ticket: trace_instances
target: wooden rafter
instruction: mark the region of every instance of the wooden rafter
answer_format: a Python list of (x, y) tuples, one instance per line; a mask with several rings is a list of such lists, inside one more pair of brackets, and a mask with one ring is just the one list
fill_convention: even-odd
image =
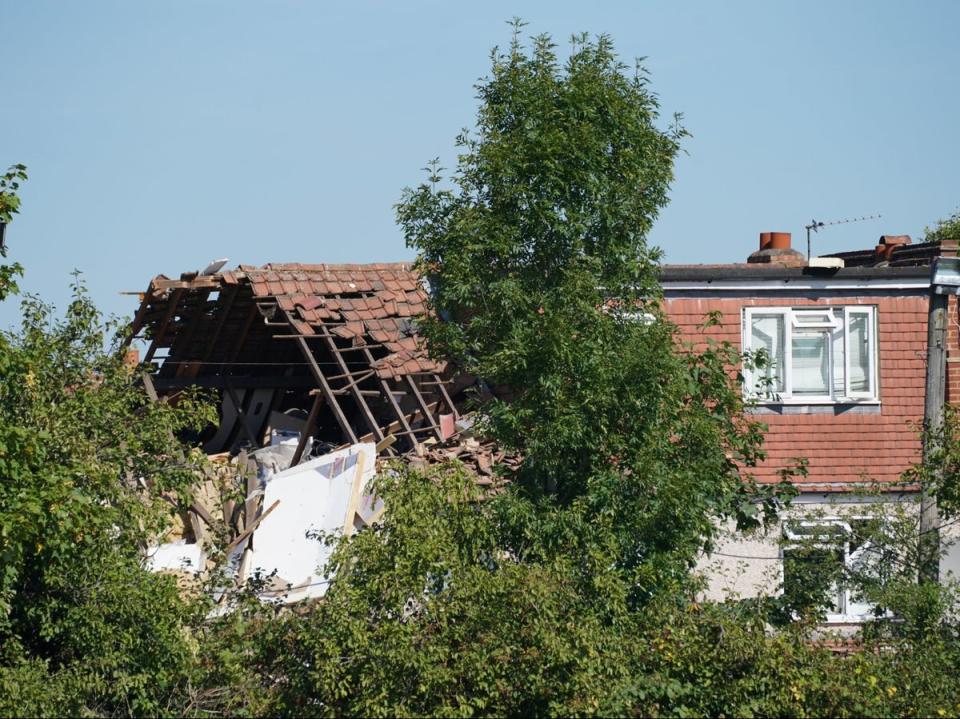
[[(297, 343), (309, 365), (310, 369), (326, 400), (330, 406), (338, 423), (345, 434), (352, 443), (357, 443), (357, 437), (342, 410), (330, 386), (309, 346), (302, 336)], [(296, 331), (292, 315), (285, 309), (284, 313), (292, 330)]]
[(203, 315), (202, 307), (206, 302), (212, 290), (205, 288), (197, 301), (197, 311), (192, 320), (188, 324), (183, 337), (178, 343), (184, 352), (189, 352), (191, 341), (201, 323), (201, 319)]
[(323, 394), (316, 394), (294, 454), (290, 466), (296, 466), (300, 461), (305, 450), (308, 441), (314, 431), (319, 411), (323, 403)]
[(168, 302), (168, 307), (159, 328), (153, 338), (144, 359), (144, 363), (149, 363), (152, 359), (155, 353), (159, 343), (163, 338), (170, 321), (174, 314), (179, 304), (179, 300), (183, 293), (183, 289), (177, 289), (172, 292)]
[(445, 403), (455, 418), (459, 416), (458, 411), (447, 391), (445, 382), (435, 373), (433, 377), (436, 385)]
[[(380, 428), (378, 423), (374, 417), (362, 393), (357, 386), (356, 382), (352, 382), (348, 386), (355, 401), (361, 410), (366, 420), (369, 427), (378, 441), (382, 440), (385, 436)], [(322, 330), (326, 338), (327, 344), (331, 354), (335, 359), (340, 368), (341, 372), (346, 373), (350, 371), (346, 362), (340, 353), (335, 341), (327, 329), (324, 326)]]
[(219, 338), (224, 325), (231, 312), (235, 300), (240, 291), (238, 287), (233, 287), (225, 299), (220, 316), (213, 331), (210, 335), (203, 353), (201, 357), (201, 361), (206, 361), (209, 357), (214, 349)]
[(442, 431), (438, 424), (434, 421), (430, 410), (412, 376), (406, 375), (405, 380), (413, 393), (420, 408), (424, 416), (425, 421), (434, 432), (438, 439), (443, 442), (443, 436)]
[[(377, 379), (381, 389), (381, 392), (391, 406), (404, 432), (409, 433), (413, 438), (411, 427), (397, 401), (394, 393), (386, 379), (383, 378), (378, 375)], [(372, 368), (375, 364), (375, 360), (370, 349), (365, 347), (365, 357)]]

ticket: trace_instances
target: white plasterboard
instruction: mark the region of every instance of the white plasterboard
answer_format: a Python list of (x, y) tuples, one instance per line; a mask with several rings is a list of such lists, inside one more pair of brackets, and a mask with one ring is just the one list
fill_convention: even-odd
[(158, 546), (147, 548), (146, 569), (156, 572), (167, 570), (176, 571), (188, 571), (197, 573), (203, 570), (205, 559), (201, 545), (197, 543), (187, 543), (184, 539), (175, 542), (162, 544)]
[(367, 443), (345, 448), (274, 475), (268, 479), (264, 492), (263, 507), (270, 507), (277, 503), (276, 508), (257, 527), (252, 539), (251, 572), (266, 577), (276, 572), (272, 586), (289, 585), (297, 589), (287, 598), (271, 592), (276, 598), (292, 601), (325, 594), (327, 584), (321, 573), (333, 549), (313, 536), (318, 532), (339, 535), (343, 530), (347, 511), (354, 493), (358, 463), (362, 455), (361, 489), (375, 472), (375, 444)]

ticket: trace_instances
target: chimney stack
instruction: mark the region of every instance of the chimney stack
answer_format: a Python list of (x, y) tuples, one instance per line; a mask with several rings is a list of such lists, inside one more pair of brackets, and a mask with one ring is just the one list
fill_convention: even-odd
[(748, 257), (747, 262), (753, 264), (769, 264), (793, 268), (804, 267), (806, 263), (804, 256), (791, 248), (791, 232), (761, 232), (759, 249)]

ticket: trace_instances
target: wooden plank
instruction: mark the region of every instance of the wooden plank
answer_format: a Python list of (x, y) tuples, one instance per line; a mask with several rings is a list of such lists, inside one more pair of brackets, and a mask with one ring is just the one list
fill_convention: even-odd
[(127, 342), (130, 342), (141, 330), (150, 305), (152, 301), (149, 290), (145, 293), (136, 293), (143, 295), (140, 307), (139, 307), (135, 316), (128, 327), (127, 334)]
[(361, 382), (375, 375), (374, 370), (368, 370), (351, 379), (346, 385), (335, 390), (337, 394), (342, 394), (356, 387)]
[[(406, 417), (396, 400), (395, 393), (390, 387), (388, 381), (378, 375), (377, 377), (381, 388), (381, 392), (391, 406), (396, 416), (399, 423), (399, 428), (402, 428), (409, 436), (413, 436), (410, 425), (407, 421)], [(371, 367), (376, 362), (370, 349), (366, 349), (365, 356)]]
[[(300, 335), (298, 344), (302, 353), (307, 360), (315, 379), (332, 410), (342, 430), (352, 443), (357, 443), (357, 437), (342, 411), (317, 361), (304, 338)], [(293, 319), (289, 312), (284, 311), (291, 328), (294, 328)]]
[(455, 419), (459, 417), (459, 413), (446, 388), (446, 383), (440, 379), (439, 375), (435, 374), (433, 375), (443, 400), (447, 405)]
[(433, 419), (431, 412), (420, 391), (412, 377), (408, 375), (404, 378), (414, 395), (424, 415), (425, 420), (433, 430), (439, 441), (443, 441), (442, 431), (437, 423)]
[(188, 509), (197, 515), (206, 522), (207, 525), (212, 528), (214, 527), (214, 520), (208, 511), (201, 505), (197, 501), (193, 501)]
[(220, 280), (214, 275), (200, 276), (194, 280), (154, 279), (151, 285), (151, 289), (158, 290), (162, 290), (173, 289), (178, 290), (215, 289), (220, 286)]
[(302, 432), (296, 449), (290, 464), (291, 467), (296, 466), (300, 461), (305, 450), (308, 441), (314, 431), (318, 414), (323, 402), (323, 395), (318, 393), (315, 397)]
[(229, 316), (236, 298), (240, 291), (239, 286), (231, 288), (225, 300), (220, 317), (213, 331), (210, 335), (207, 345), (201, 358), (202, 361), (206, 361), (212, 352), (218, 340), (226, 320)]
[(153, 402), (159, 401), (159, 397), (156, 389), (154, 385), (153, 379), (149, 372), (142, 372), (142, 379), (147, 396)]
[(166, 312), (156, 333), (153, 338), (143, 361), (144, 364), (149, 363), (152, 359), (156, 351), (158, 344), (163, 338), (170, 321), (174, 314), (179, 304), (179, 300), (183, 293), (183, 289), (177, 289), (172, 293), (168, 303), (168, 307)]
[(362, 452), (357, 455), (357, 461), (356, 470), (351, 495), (344, 522), (343, 531), (344, 536), (350, 536), (354, 530), (354, 520), (363, 488), (362, 484), (364, 464), (364, 453)]
[(375, 450), (378, 454), (388, 448), (392, 446), (397, 440), (396, 434), (390, 434), (378, 443), (375, 445)]
[(202, 546), (207, 545), (207, 536), (202, 524), (200, 522), (196, 515), (192, 512), (188, 512), (188, 518), (196, 543)]
[[(400, 436), (412, 435), (418, 432), (428, 431), (432, 431), (431, 427), (422, 428), (417, 430), (399, 431), (403, 426), (399, 420), (391, 423), (384, 428), (384, 433), (388, 435), (393, 434)], [(372, 432), (360, 437), (359, 442), (368, 442), (373, 440)], [(408, 422), (412, 422), (415, 415), (421, 411), (418, 410), (404, 417)], [(435, 402), (427, 406), (431, 412), (438, 406), (439, 402)]]
[(247, 526), (242, 533), (235, 538), (224, 550), (227, 555), (249, 537), (251, 536), (257, 527), (279, 504), (281, 500), (276, 500), (269, 508)]
[(182, 357), (188, 357), (191, 342), (204, 316), (203, 307), (213, 289), (209, 289), (202, 292), (202, 296), (198, 298), (196, 311), (192, 317), (188, 322), (184, 335), (177, 345), (182, 349), (183, 353)]
[[(368, 405), (356, 384), (352, 384), (349, 388), (367, 423), (372, 432), (378, 441), (383, 439), (384, 435), (381, 430)], [(328, 349), (337, 362), (341, 371), (345, 373), (349, 372), (349, 368), (340, 353), (335, 341), (325, 326), (321, 331), (326, 338)]]

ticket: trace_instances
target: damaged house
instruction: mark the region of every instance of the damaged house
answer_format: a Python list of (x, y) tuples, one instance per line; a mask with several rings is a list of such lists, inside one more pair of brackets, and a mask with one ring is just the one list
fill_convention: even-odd
[(425, 308), (426, 292), (409, 264), (330, 265), (270, 264), (260, 267), (241, 265), (233, 271), (221, 271), (216, 262), (201, 273), (186, 273), (174, 280), (160, 275), (150, 282), (132, 324), (132, 335), (148, 342), (144, 362), (160, 365), (151, 382), (159, 395), (166, 396), (191, 385), (215, 389), (221, 394), (221, 423), (215, 435), (204, 438), (207, 453), (234, 450), (242, 445), (260, 447), (269, 431), (297, 430), (301, 438), (296, 455), (303, 454), (308, 436), (329, 447), (366, 440), (380, 442), (392, 434), (400, 451), (412, 449), (429, 438), (440, 441), (452, 435), (457, 409), (453, 398), (463, 387), (445, 376), (445, 367), (429, 359), (417, 339), (414, 320)]
[[(750, 411), (767, 424), (767, 460), (753, 472), (759, 482), (779, 482), (778, 471), (799, 456), (808, 459), (807, 475), (793, 478), (799, 492), (795, 517), (786, 516), (778, 529), (766, 537), (731, 537), (702, 562), (713, 597), (772, 594), (791, 582), (791, 542), (805, 532), (830, 537), (823, 559), (853, 567), (873, 559), (856, 541), (856, 526), (872, 502), (916, 502), (919, 488), (899, 484), (900, 474), (919, 458), (921, 446), (917, 428), (923, 417), (930, 265), (936, 257), (957, 255), (956, 242), (912, 244), (906, 236), (883, 236), (874, 249), (808, 260), (790, 246), (790, 233), (763, 233), (760, 248), (743, 264), (663, 266), (661, 277), (666, 315), (678, 326), (681, 339), (700, 345), (709, 339), (730, 342), (742, 351), (765, 350), (774, 362), (763, 378), (746, 372), (744, 394), (755, 402)], [(150, 282), (132, 324), (133, 334), (148, 343), (144, 360), (158, 367), (147, 381), (159, 396), (172, 397), (188, 386), (216, 389), (220, 398), (220, 425), (202, 438), (207, 453), (233, 456), (240, 450), (283, 457), (273, 477), (323, 464), (330, 450), (365, 455), (367, 476), (378, 453), (401, 454), (418, 462), (455, 455), (474, 464), (481, 483), (496, 483), (491, 467), (504, 456), (457, 432), (467, 426), (457, 413), (472, 378), (456, 377), (428, 357), (417, 338), (415, 319), (425, 308), (428, 294), (409, 264), (330, 265), (276, 264), (222, 271), (223, 262), (173, 280), (160, 275)], [(248, 485), (248, 504), (234, 534), (244, 537), (236, 551), (254, 553), (258, 539), (246, 530), (258, 524), (274, 533), (262, 491), (270, 486), (260, 466), (259, 480)], [(957, 298), (950, 297), (947, 368), (948, 402), (960, 399)], [(873, 610), (848, 591), (838, 591), (829, 620), (837, 624), (862, 622)], [(365, 480), (343, 495), (352, 497), (336, 517), (347, 533), (364, 522), (350, 511), (366, 505), (368, 520), (376, 500), (362, 496)], [(796, 519), (807, 510), (820, 512), (821, 524), (812, 528)], [(956, 551), (945, 558), (943, 570), (960, 569)], [(760, 380), (774, 391), (765, 395), (756, 391)], [(703, 329), (707, 314), (720, 320)]]
[[(333, 265), (273, 264), (222, 271), (223, 261), (173, 279), (159, 275), (150, 282), (131, 326), (131, 338), (146, 342), (144, 361), (157, 369), (143, 378), (148, 392), (171, 401), (188, 386), (215, 390), (220, 400), (218, 425), (199, 438), (218, 470), (199, 484), (198, 498), (182, 521), (184, 533), (169, 535), (148, 553), (148, 565), (157, 570), (199, 572), (209, 567), (204, 552), (212, 531), (226, 548), (230, 570), (240, 584), (255, 573), (270, 578), (261, 596), (290, 602), (324, 593), (326, 582), (318, 573), (330, 550), (307, 535), (317, 532), (349, 533), (376, 520), (383, 504), (365, 490), (376, 471), (377, 454), (409, 455), (421, 463), (438, 451), (476, 461), (479, 473), (493, 484), (491, 467), (498, 458), (474, 439), (450, 440), (460, 426), (457, 403), (469, 379), (451, 380), (444, 366), (428, 358), (416, 334), (415, 318), (425, 310), (426, 292), (408, 264)], [(238, 489), (246, 494), (246, 502), (230, 498)]]

